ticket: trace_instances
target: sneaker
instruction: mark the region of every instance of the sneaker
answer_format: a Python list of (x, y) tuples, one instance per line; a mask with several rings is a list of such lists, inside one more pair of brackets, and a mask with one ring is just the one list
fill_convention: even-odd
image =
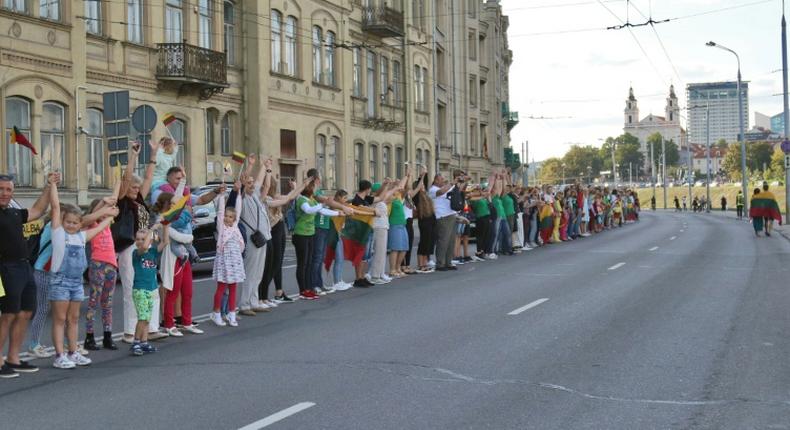
[(142, 356), (144, 353), (142, 349), (141, 345), (138, 341), (138, 343), (134, 343), (130, 349), (131, 354), (137, 356)]
[(460, 259), (453, 259), (452, 261), (451, 259), (451, 264), (454, 265), (462, 265), (465, 263)]
[(40, 369), (36, 366), (32, 365), (25, 361), (20, 360), (20, 364), (14, 364), (7, 362), (4, 363), (3, 367), (7, 367), (18, 373), (35, 373)]
[(273, 301), (267, 299), (266, 301), (265, 299), (263, 303), (269, 307), (270, 308), (275, 308), (279, 306)]
[(49, 358), (54, 356), (55, 352), (49, 352), (41, 345), (39, 344), (34, 347), (28, 349), (28, 352), (35, 357), (39, 359)]
[(477, 256), (476, 256), (471, 257), (471, 258), (473, 262), (480, 262), (484, 261), (484, 259)]
[(251, 309), (243, 309), (239, 311), (239, 314), (245, 316), (256, 316), (256, 313)]
[(230, 312), (228, 315), (228, 325), (230, 325), (232, 327), (237, 327), (238, 325), (235, 312)]
[(0, 368), (0, 378), (8, 379), (18, 377), (20, 375), (6, 364), (3, 364)]
[(75, 351), (75, 352), (68, 355), (68, 359), (76, 365), (79, 366), (87, 366), (91, 364), (92, 360), (88, 358), (83, 356), (79, 351)]
[(367, 280), (362, 279), (354, 280), (353, 287), (360, 288), (368, 288), (372, 286)]
[(427, 264), (430, 267), (436, 267), (436, 262), (433, 260), (429, 260)]
[(391, 281), (387, 281), (382, 278), (371, 278), (370, 282), (375, 285), (382, 285), (387, 284)]
[(77, 351), (76, 352), (84, 356), (89, 355), (89, 351), (85, 349), (83, 345), (78, 345)]
[(447, 270), (452, 271), (458, 270), (458, 268), (452, 265), (446, 268)]
[(447, 267), (437, 267), (435, 270), (435, 271), (440, 272), (444, 272), (449, 270), (449, 268)]
[(122, 341), (123, 342), (128, 344), (132, 344), (134, 339), (134, 336), (129, 334), (123, 334)]
[(198, 328), (193, 324), (186, 326), (183, 327), (183, 330), (189, 333), (197, 335), (205, 333), (204, 332), (204, 331)]
[(76, 364), (70, 360), (66, 354), (57, 355), (53, 363), (53, 367), (60, 369), (72, 369), (76, 367)]
[(424, 274), (431, 273), (431, 270), (423, 268), (417, 268), (416, 271), (416, 273), (420, 274)]
[(314, 288), (313, 293), (319, 296), (323, 296), (327, 295), (327, 293), (321, 289), (315, 289)]
[(335, 293), (336, 290), (332, 287), (321, 287), (322, 292), (326, 294), (330, 294)]
[(209, 317), (212, 322), (216, 325), (221, 327), (226, 326), (225, 320), (224, 322), (220, 313), (212, 312)]
[[(393, 279), (393, 277), (391, 277), (383, 273), (380, 279), (388, 283), (389, 281), (390, 283)], [(371, 281), (372, 282), (373, 282), (372, 278)]]
[(281, 296), (276, 296), (274, 297), (274, 301), (276, 304), (280, 304), (293, 303), (293, 299), (284, 294)]
[(148, 336), (148, 340), (151, 341), (162, 339), (167, 337), (170, 336), (169, 331), (166, 329), (161, 329), (163, 330), (158, 330), (154, 332), (150, 332)]
[(466, 263), (473, 262), (477, 261), (472, 258), (474, 257), (466, 256), (468, 257), (464, 257), (463, 260)]
[(167, 329), (167, 333), (169, 336), (176, 337), (182, 337), (184, 336), (182, 332), (180, 332), (178, 328), (174, 327)]
[(271, 310), (269, 306), (264, 304), (263, 306), (259, 306), (261, 305), (252, 308), (252, 311), (259, 313), (271, 312)]
[(332, 288), (336, 291), (345, 291), (352, 287), (352, 285), (344, 282), (337, 282)]
[(301, 298), (307, 300), (314, 300), (319, 299), (319, 295), (317, 294), (312, 290), (307, 290), (300, 295)]
[(140, 344), (140, 349), (141, 349), (143, 353), (154, 353), (158, 351), (158, 349), (146, 341), (145, 343)]

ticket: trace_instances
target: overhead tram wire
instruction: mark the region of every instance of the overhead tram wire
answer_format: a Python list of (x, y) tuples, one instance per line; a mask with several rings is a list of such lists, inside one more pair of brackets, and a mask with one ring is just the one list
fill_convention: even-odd
[(660, 21), (654, 21), (652, 15), (652, 0), (649, 3), (649, 16), (645, 16), (645, 14), (633, 3), (629, 1), (628, 3), (643, 17), (650, 26), (653, 31), (660, 46), (676, 77), (681, 85), (684, 85), (685, 82), (680, 75), (665, 46), (654, 24), (658, 24), (671, 21), (669, 19)]

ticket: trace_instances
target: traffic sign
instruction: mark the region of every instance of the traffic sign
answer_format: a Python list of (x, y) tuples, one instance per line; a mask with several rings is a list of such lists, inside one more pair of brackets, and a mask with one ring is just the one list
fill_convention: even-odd
[(143, 104), (136, 108), (132, 115), (132, 124), (137, 131), (144, 134), (148, 134), (155, 128), (157, 121), (157, 115), (155, 111), (151, 106)]
[(782, 143), (781, 146), (782, 151), (786, 154), (790, 154), (790, 140), (785, 139)]

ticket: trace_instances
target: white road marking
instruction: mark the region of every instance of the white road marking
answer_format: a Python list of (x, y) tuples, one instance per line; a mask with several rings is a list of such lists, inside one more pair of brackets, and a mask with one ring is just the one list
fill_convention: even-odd
[(238, 430), (258, 430), (262, 429), (309, 408), (315, 406), (315, 403), (309, 402), (302, 402), (276, 413), (241, 428)]
[(669, 240), (671, 241), (676, 239), (676, 236), (672, 236)]
[(657, 246), (655, 246), (651, 248), (650, 247), (649, 251), (654, 251), (660, 248)]
[(542, 298), (517, 309), (510, 312), (506, 315), (517, 315), (525, 311), (535, 307), (549, 300), (548, 298)]
[(609, 271), (617, 270), (619, 268), (625, 265), (627, 263), (623, 262), (620, 262), (608, 268)]
[(682, 228), (680, 231), (681, 233), (685, 231), (683, 229)]

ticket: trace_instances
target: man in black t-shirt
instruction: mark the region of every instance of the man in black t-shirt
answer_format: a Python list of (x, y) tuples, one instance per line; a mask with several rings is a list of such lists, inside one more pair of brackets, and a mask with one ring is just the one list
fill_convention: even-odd
[(37, 372), (38, 368), (19, 359), (19, 354), (28, 324), (36, 308), (36, 286), (33, 279), (32, 268), (28, 259), (28, 248), (23, 232), (23, 224), (36, 220), (43, 216), (49, 204), (49, 184), (60, 180), (60, 174), (50, 174), (44, 192), (30, 209), (20, 209), (12, 207), (14, 188), (13, 177), (6, 175), (0, 175), (0, 235), (3, 239), (0, 243), (0, 275), (6, 295), (0, 298), (0, 350), (3, 350), (8, 337), (8, 347), (7, 358), (0, 368), (0, 377), (9, 378), (18, 376), (18, 372), (27, 373)]
[[(357, 206), (372, 206), (376, 199), (370, 195), (372, 185), (370, 181), (366, 180), (361, 180), (359, 183), (359, 189), (352, 200), (352, 205)], [(366, 288), (374, 285), (365, 278), (365, 274), (367, 263), (370, 257), (370, 240), (366, 247), (365, 254), (361, 262), (355, 266), (355, 280), (353, 284), (355, 287)]]

